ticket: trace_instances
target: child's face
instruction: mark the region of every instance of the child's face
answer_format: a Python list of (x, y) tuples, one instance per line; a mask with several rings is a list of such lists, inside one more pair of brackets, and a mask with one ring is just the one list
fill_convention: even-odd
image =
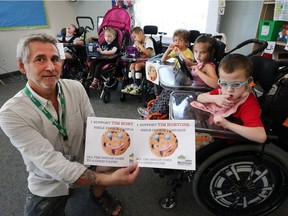
[(105, 41), (109, 44), (110, 44), (114, 41), (115, 37), (111, 32), (107, 31), (105, 31), (104, 35)]
[[(243, 70), (239, 69), (234, 71), (234, 72), (229, 74), (224, 72), (222, 68), (220, 68), (219, 71), (219, 78), (220, 84), (218, 83), (221, 88), (221, 90), (222, 94), (231, 96), (231, 100), (236, 100), (240, 98), (243, 94), (245, 92), (246, 92), (250, 84), (248, 83), (250, 83)], [(237, 87), (237, 86), (240, 88), (234, 88), (230, 85), (232, 85), (233, 82), (235, 84), (232, 86)]]
[(143, 33), (141, 32), (138, 33), (138, 34), (134, 32), (134, 33), (131, 34), (134, 41), (136, 41), (142, 44), (144, 41), (145, 37)]
[(208, 43), (204, 43), (200, 42), (202, 43), (195, 43), (193, 48), (194, 56), (194, 57), (197, 62), (197, 63), (201, 63), (206, 62), (209, 58), (209, 53), (208, 51), (209, 45)]
[(176, 47), (177, 47), (182, 51), (183, 51), (187, 48), (188, 44), (188, 42), (183, 39), (184, 38), (178, 36), (174, 36), (173, 41)]
[(66, 28), (66, 36), (72, 36), (76, 33), (75, 29), (76, 30), (74, 26), (72, 25), (68, 25)]

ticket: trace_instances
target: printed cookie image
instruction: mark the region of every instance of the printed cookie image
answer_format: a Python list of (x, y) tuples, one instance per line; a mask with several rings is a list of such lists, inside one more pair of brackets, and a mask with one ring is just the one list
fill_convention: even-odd
[(149, 139), (150, 151), (151, 149), (152, 153), (158, 157), (166, 157), (172, 155), (175, 150), (177, 149), (178, 145), (178, 140), (175, 134), (171, 131), (167, 129), (158, 129), (153, 132)]
[(153, 65), (149, 65), (148, 70), (148, 75), (152, 81), (155, 81), (157, 77), (157, 73), (156, 69)]
[(102, 136), (102, 147), (106, 153), (112, 156), (115, 156), (123, 154), (128, 148), (130, 145), (130, 138), (128, 133), (124, 130), (122, 128), (112, 127), (113, 128), (108, 128), (104, 134)]

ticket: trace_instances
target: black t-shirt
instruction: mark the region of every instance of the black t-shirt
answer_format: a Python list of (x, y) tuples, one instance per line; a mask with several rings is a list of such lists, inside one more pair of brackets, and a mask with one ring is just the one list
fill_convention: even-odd
[(115, 40), (110, 44), (109, 44), (105, 41), (101, 46), (101, 48), (104, 52), (104, 50), (108, 51), (113, 49), (114, 46), (115, 48), (116, 46), (117, 50), (115, 54), (120, 52), (120, 47), (117, 41)]

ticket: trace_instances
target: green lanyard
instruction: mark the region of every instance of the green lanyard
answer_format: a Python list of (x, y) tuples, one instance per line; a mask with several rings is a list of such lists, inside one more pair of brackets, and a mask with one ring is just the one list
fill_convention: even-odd
[[(62, 134), (65, 141), (69, 139), (68, 138), (67, 132), (65, 126), (63, 127), (50, 113), (33, 95), (29, 89), (25, 85), (24, 91), (26, 94), (31, 100), (46, 116), (52, 123), (55, 127), (56, 126), (60, 133)], [(62, 114), (61, 117), (63, 125), (65, 125), (65, 98), (63, 93), (61, 84), (59, 83), (61, 95), (61, 100), (60, 98)]]

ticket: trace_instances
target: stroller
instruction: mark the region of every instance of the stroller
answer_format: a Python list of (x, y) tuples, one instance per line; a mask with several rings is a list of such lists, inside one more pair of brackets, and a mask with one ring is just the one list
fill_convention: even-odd
[[(202, 147), (196, 151), (197, 167), (195, 172), (185, 171), (175, 171), (176, 177), (168, 181), (173, 188), (166, 197), (160, 199), (160, 204), (163, 208), (168, 209), (173, 208), (176, 204), (177, 188), (181, 187), (182, 183), (186, 181), (192, 183), (193, 194), (198, 205), (213, 215), (245, 215), (249, 216), (264, 215), (268, 215), (278, 207), (286, 200), (288, 192), (288, 183), (287, 142), (288, 126), (287, 122), (288, 114), (288, 105), (287, 101), (288, 93), (288, 65), (286, 62), (282, 68), (282, 63), (260, 56), (256, 56), (254, 51), (251, 57), (254, 68), (252, 75), (256, 85), (258, 98), (262, 111), (261, 118), (268, 136), (268, 138), (264, 144), (260, 145), (244, 138), (239, 135), (216, 126), (208, 124), (209, 114), (191, 108), (190, 102), (197, 99), (195, 93), (190, 91), (176, 91), (171, 93), (169, 114), (171, 119), (195, 119), (195, 132), (206, 133), (210, 135), (214, 138), (213, 142)], [(254, 39), (247, 42), (261, 42)], [(264, 47), (268, 44), (263, 42), (263, 46), (256, 53)], [(164, 170), (160, 170), (160, 174), (165, 175)], [(243, 41), (242, 45), (247, 43)]]
[[(77, 16), (76, 18), (77, 28), (77, 32), (76, 37), (83, 37), (84, 45), (75, 45), (68, 43), (64, 43), (64, 46), (68, 48), (70, 53), (72, 57), (72, 59), (67, 59), (64, 61), (61, 78), (64, 79), (72, 79), (77, 80), (84, 84), (88, 74), (88, 69), (89, 67), (87, 61), (87, 53), (86, 49), (85, 40), (86, 36), (90, 29), (92, 32), (94, 29), (94, 23), (91, 17), (81, 16)], [(61, 29), (61, 34), (64, 38), (66, 34), (66, 28)], [(81, 22), (86, 23), (86, 26), (84, 27), (79, 23)], [(87, 92), (87, 87), (86, 90)]]
[[(108, 10), (104, 16), (102, 23), (98, 29), (98, 33), (99, 37), (98, 40), (98, 44), (101, 44), (105, 42), (104, 36), (104, 32), (105, 28), (110, 27), (114, 29), (117, 33), (116, 39), (120, 46), (120, 53), (110, 56), (106, 56), (97, 54), (89, 57), (92, 64), (94, 60), (96, 65), (98, 60), (108, 62), (101, 69), (101, 73), (100, 78), (103, 83), (103, 88), (102, 88), (100, 97), (104, 103), (109, 103), (111, 95), (110, 92), (111, 89), (117, 89), (118, 80), (117, 78), (122, 76), (122, 70), (125, 66), (123, 62), (121, 61), (121, 57), (124, 51), (126, 46), (128, 46), (130, 40), (131, 24), (131, 18), (129, 13), (125, 9), (119, 8), (113, 8)], [(93, 77), (89, 76), (89, 82), (87, 83), (88, 87), (92, 81)]]

